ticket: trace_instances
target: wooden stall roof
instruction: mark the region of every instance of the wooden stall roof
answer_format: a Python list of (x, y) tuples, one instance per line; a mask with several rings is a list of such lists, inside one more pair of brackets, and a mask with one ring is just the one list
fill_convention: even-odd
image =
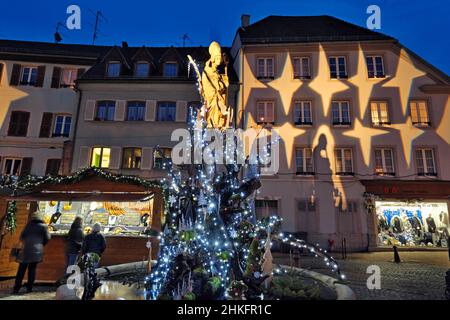
[(130, 176), (117, 176), (119, 179), (109, 179), (105, 177), (105, 172), (98, 169), (84, 169), (85, 171), (80, 179), (72, 179), (70, 176), (63, 178), (60, 183), (53, 180), (43, 181), (32, 188), (22, 189), (18, 189), (14, 194), (8, 197), (9, 200), (35, 201), (40, 200), (71, 201), (135, 201), (147, 198), (156, 193), (160, 193), (161, 189), (157, 186), (157, 182), (140, 183), (140, 180), (135, 180)]
[(361, 183), (366, 187), (366, 192), (374, 194), (384, 198), (400, 198), (413, 199), (417, 198), (430, 199), (450, 199), (450, 181), (446, 180), (406, 180), (374, 179), (372, 180), (361, 180)]

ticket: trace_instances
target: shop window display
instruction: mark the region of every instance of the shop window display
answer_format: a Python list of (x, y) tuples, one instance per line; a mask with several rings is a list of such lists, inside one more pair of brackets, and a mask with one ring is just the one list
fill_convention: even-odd
[(407, 202), (383, 201), (376, 201), (376, 209), (378, 220), (378, 244), (381, 246), (421, 246), (448, 247), (448, 240), (450, 232), (448, 208), (446, 203), (442, 202), (419, 202), (411, 203)]
[(66, 234), (69, 230), (72, 223), (77, 216), (82, 217), (85, 233), (89, 233), (92, 229), (93, 225), (98, 222), (103, 226), (102, 232), (106, 235), (129, 236), (139, 236), (144, 234), (149, 231), (152, 223), (152, 213), (153, 199), (145, 201), (125, 202), (77, 202), (55, 201), (41, 201), (38, 203), (40, 212), (44, 212), (44, 219), (49, 228), (50, 232), (54, 234)]

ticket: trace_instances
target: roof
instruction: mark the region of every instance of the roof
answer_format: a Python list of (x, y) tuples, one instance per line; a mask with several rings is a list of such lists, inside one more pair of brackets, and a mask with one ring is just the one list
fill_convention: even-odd
[(242, 44), (284, 43), (297, 42), (343, 41), (387, 40), (396, 40), (391, 37), (378, 32), (373, 31), (328, 15), (316, 16), (277, 16), (271, 15), (244, 28), (239, 28), (238, 31)]
[[(123, 81), (194, 81), (194, 77), (188, 77), (188, 60), (187, 56), (190, 55), (197, 63), (201, 65), (209, 58), (208, 47), (199, 46), (197, 47), (176, 47), (172, 46), (168, 47), (120, 47), (116, 46), (110, 48), (110, 50), (101, 56), (97, 63), (90, 68), (82, 77), (78, 82), (101, 81), (119, 82)], [(162, 68), (163, 62), (175, 61), (179, 63), (180, 72), (180, 76), (167, 78), (162, 76)], [(134, 75), (134, 64), (139, 61), (147, 61), (151, 64), (150, 75), (145, 78), (136, 78)], [(109, 61), (120, 61), (122, 64), (121, 76), (112, 78), (105, 76), (106, 72), (106, 66)], [(232, 67), (231, 61), (228, 68), (228, 74), (231, 81), (237, 81), (237, 75)], [(222, 51), (231, 59), (229, 53), (230, 47), (222, 47)]]

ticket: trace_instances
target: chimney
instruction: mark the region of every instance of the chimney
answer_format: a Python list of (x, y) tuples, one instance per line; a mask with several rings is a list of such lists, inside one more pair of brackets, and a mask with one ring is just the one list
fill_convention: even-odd
[(241, 27), (244, 28), (249, 26), (250, 22), (250, 15), (246, 14), (242, 14), (241, 17)]
[(122, 41), (122, 47), (124, 48), (128, 48), (128, 43), (126, 41)]

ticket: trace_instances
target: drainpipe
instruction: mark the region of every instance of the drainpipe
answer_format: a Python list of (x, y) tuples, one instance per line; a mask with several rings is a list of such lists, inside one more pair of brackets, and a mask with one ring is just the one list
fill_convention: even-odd
[(77, 133), (78, 124), (79, 120), (81, 104), (82, 96), (82, 91), (77, 84), (76, 88), (75, 86), (75, 91), (80, 94), (79, 95), (78, 98), (78, 102), (75, 120), (73, 137), (72, 141), (73, 141), (71, 153), (70, 162), (69, 169), (70, 167), (70, 172), (73, 172), (73, 159), (75, 148), (75, 144)]

